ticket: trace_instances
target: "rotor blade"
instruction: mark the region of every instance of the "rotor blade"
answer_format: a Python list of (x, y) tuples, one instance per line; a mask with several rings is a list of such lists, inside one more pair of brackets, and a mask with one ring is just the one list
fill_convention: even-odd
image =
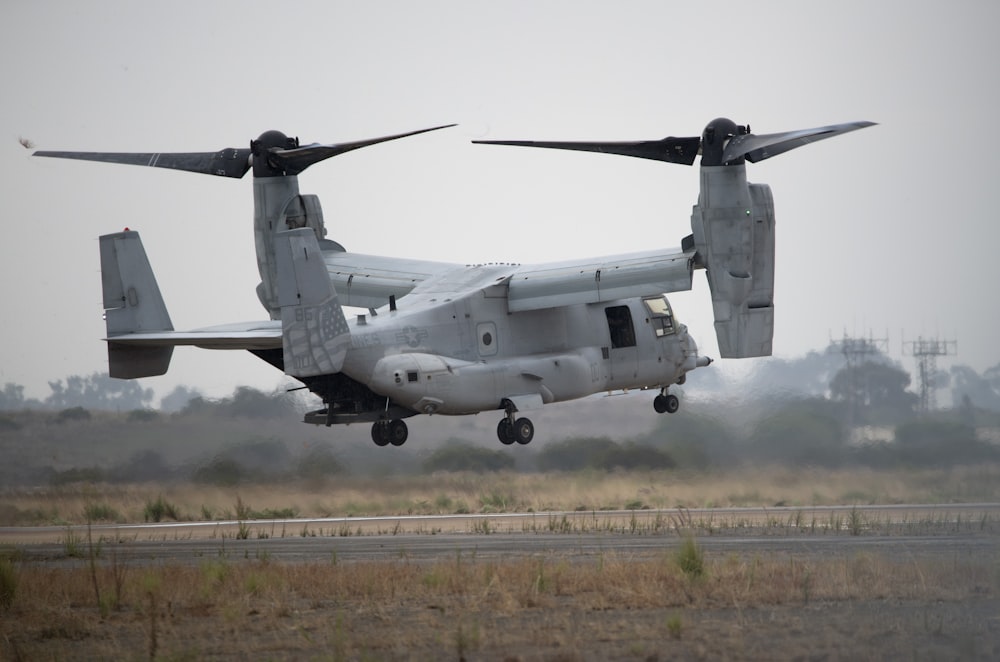
[(249, 170), (251, 149), (226, 148), (217, 152), (195, 153), (113, 153), (91, 152), (49, 151), (35, 151), (32, 156), (49, 157), (93, 161), (166, 168), (233, 178), (241, 178)]
[(323, 160), (357, 149), (388, 141), (446, 128), (453, 127), (457, 124), (449, 124), (398, 134), (365, 140), (336, 144), (321, 144), (315, 143), (296, 148), (284, 149), (273, 149), (268, 154), (269, 159), (277, 166), (283, 168), (288, 175), (299, 174), (308, 167)]
[(614, 154), (655, 160), (692, 166), (700, 148), (700, 137), (681, 138), (667, 137), (661, 140), (651, 141), (607, 142), (561, 142), (539, 141), (502, 141), (480, 140), (472, 141), (477, 144), (486, 144), (537, 147)]
[(747, 161), (754, 163), (786, 152), (801, 146), (870, 126), (875, 122), (859, 121), (816, 128), (781, 133), (761, 135), (746, 134), (733, 137), (724, 149), (723, 160), (728, 162), (744, 157)]

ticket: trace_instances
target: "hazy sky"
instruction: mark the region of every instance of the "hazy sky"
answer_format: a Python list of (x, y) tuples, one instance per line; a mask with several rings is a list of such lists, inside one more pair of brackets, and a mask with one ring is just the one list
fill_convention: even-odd
[[(4, 315), (0, 381), (24, 384), (30, 396), (46, 397), (48, 380), (106, 370), (97, 236), (129, 227), (140, 231), (175, 325), (179, 329), (265, 317), (253, 291), (258, 279), (253, 249), (251, 177), (233, 180), (153, 169), (31, 158), (18, 139), (32, 140), (38, 148), (116, 151), (206, 151), (243, 146), (267, 129), (278, 129), (309, 142), (350, 141), (458, 121), (459, 127), (351, 153), (319, 164), (300, 177), (301, 191), (320, 195), (331, 238), (356, 251), (461, 262), (540, 262), (677, 245), (687, 233), (698, 184), (697, 169), (622, 157), (470, 145), (470, 139), (628, 140), (697, 135), (713, 117), (728, 116), (762, 134), (861, 119), (880, 124), (748, 167), (750, 180), (771, 184), (778, 218), (775, 355), (794, 358), (843, 334), (889, 336), (891, 355), (902, 357), (901, 337), (958, 339), (959, 361), (980, 370), (1000, 362), (996, 161), (1000, 4), (993, 2), (472, 2), (97, 2), (8, 0), (0, 5), (0, 170), (5, 219), (0, 268)], [(282, 376), (249, 354), (179, 348), (168, 376), (142, 381), (163, 395), (180, 382), (222, 396), (241, 383), (271, 389)], [(693, 290), (670, 298), (705, 354), (717, 356), (707, 284), (699, 272)]]

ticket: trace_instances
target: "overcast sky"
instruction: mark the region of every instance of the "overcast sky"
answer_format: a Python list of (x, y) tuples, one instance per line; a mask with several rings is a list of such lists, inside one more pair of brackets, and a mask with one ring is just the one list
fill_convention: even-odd
[[(958, 361), (982, 370), (1000, 362), (996, 152), (1000, 7), (996, 2), (469, 2), (100, 2), (7, 0), (0, 5), (0, 165), (4, 226), (0, 252), (3, 316), (0, 382), (20, 382), (34, 398), (48, 395), (47, 381), (106, 369), (97, 236), (129, 227), (140, 231), (175, 325), (178, 329), (266, 317), (255, 296), (251, 178), (234, 180), (145, 168), (30, 158), (19, 137), (46, 149), (121, 151), (206, 151), (243, 146), (267, 129), (279, 129), (306, 142), (350, 141), (457, 121), (460, 127), (369, 148), (316, 165), (299, 178), (302, 191), (320, 195), (330, 236), (353, 251), (461, 262), (541, 262), (680, 245), (699, 186), (696, 169), (625, 157), (470, 145), (470, 139), (628, 140), (697, 135), (712, 117), (728, 116), (762, 134), (861, 119), (880, 124), (748, 167), (750, 180), (772, 185), (778, 222), (775, 355), (794, 358), (845, 333), (889, 338), (890, 353), (913, 371), (913, 359), (902, 357), (902, 341), (934, 336), (958, 342)], [(162, 395), (181, 383), (220, 397), (241, 383), (272, 389), (282, 376), (250, 354), (179, 348), (168, 376), (142, 381)], [(693, 291), (670, 296), (677, 314), (691, 329), (704, 354), (717, 356), (707, 284), (699, 272)]]

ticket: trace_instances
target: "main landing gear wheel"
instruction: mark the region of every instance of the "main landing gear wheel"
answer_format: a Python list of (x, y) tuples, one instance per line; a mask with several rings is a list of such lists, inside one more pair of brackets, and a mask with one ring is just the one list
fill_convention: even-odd
[(523, 445), (530, 443), (533, 438), (534, 432), (534, 427), (532, 422), (526, 418), (522, 418), (518, 419), (512, 423), (510, 418), (504, 418), (498, 423), (497, 430), (497, 435), (500, 441), (505, 445), (511, 445), (516, 443)]
[(660, 394), (654, 398), (653, 405), (656, 412), (661, 414), (664, 413), (675, 413), (679, 408), (679, 400), (674, 394)]
[(371, 436), (373, 441), (377, 446), (382, 447), (388, 445), (389, 441), (387, 421), (377, 421), (372, 425), (371, 432)]
[(507, 417), (499, 421), (497, 428), (497, 435), (502, 444), (507, 445), (511, 445), (515, 442), (514, 431), (514, 426)]
[(513, 433), (514, 439), (518, 444), (525, 445), (532, 441), (534, 433), (534, 428), (532, 422), (526, 418), (521, 418), (516, 420), (513, 427)]
[(502, 444), (506, 445), (510, 445), (516, 442), (521, 445), (526, 445), (532, 441), (534, 434), (534, 427), (532, 422), (526, 418), (515, 418), (517, 411), (515, 406), (510, 400), (504, 400), (505, 416), (499, 422), (497, 428), (497, 435)]
[(383, 447), (391, 443), (394, 446), (402, 446), (406, 441), (408, 437), (408, 428), (404, 421), (397, 419), (389, 421), (377, 421), (372, 425), (371, 432), (372, 439), (377, 446)]
[(388, 427), (388, 434), (390, 443), (394, 446), (402, 446), (406, 441), (408, 437), (408, 429), (406, 423), (398, 418), (389, 422)]

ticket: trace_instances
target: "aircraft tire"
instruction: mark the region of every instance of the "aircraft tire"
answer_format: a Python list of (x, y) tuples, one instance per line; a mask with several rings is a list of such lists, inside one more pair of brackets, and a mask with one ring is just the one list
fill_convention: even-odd
[(526, 418), (520, 418), (514, 423), (513, 435), (518, 444), (525, 445), (532, 441), (534, 433), (534, 427), (532, 422)]
[(398, 418), (388, 423), (387, 428), (387, 436), (390, 443), (394, 446), (402, 446), (406, 441), (408, 437), (408, 429), (406, 423)]
[(666, 407), (666, 412), (671, 414), (677, 412), (679, 408), (679, 400), (676, 396), (672, 394), (665, 395)]
[(384, 421), (377, 421), (372, 425), (371, 432), (371, 437), (376, 446), (383, 447), (389, 443), (389, 432), (387, 423)]
[(654, 409), (657, 413), (662, 414), (667, 412), (667, 407), (666, 396), (660, 394), (655, 397), (653, 403)]
[(507, 418), (505, 418), (500, 420), (497, 427), (497, 435), (502, 444), (507, 445), (511, 445), (515, 442), (514, 431), (514, 427)]

